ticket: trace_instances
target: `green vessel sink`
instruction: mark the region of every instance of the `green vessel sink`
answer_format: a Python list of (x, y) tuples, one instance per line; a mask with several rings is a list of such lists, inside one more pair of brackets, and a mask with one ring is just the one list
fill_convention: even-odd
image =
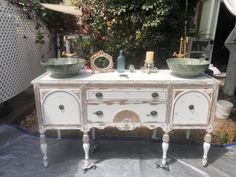
[(204, 60), (206, 59), (185, 58), (171, 58), (166, 60), (169, 68), (172, 72), (175, 75), (179, 77), (186, 78), (191, 78), (196, 77), (200, 75), (207, 70), (210, 63), (211, 62)]
[(78, 74), (83, 67), (85, 63), (85, 60), (80, 58), (52, 58), (50, 59), (46, 59), (41, 61), (40, 63), (45, 67), (48, 72), (50, 72), (52, 77), (61, 78), (71, 77)]

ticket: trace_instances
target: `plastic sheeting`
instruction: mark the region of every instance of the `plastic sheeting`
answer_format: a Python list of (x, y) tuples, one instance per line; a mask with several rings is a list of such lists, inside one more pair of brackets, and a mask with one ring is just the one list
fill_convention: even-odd
[(60, 140), (52, 138), (48, 138), (48, 152), (49, 168), (43, 168), (42, 157), (39, 146), (39, 137), (26, 134), (12, 126), (6, 125), (0, 125), (0, 177), (77, 177), (81, 176), (86, 177), (149, 177), (161, 176), (180, 177), (199, 177), (203, 176), (226, 177), (231, 177), (235, 176), (236, 150), (236, 146), (228, 147), (211, 147), (209, 154), (209, 165), (205, 168), (201, 166), (202, 149), (202, 145), (180, 144), (171, 144), (168, 153), (168, 158), (170, 166), (170, 171), (166, 171), (162, 169), (157, 169), (154, 162), (161, 160), (162, 152), (160, 143), (142, 140), (136, 140), (132, 139), (128, 140), (96, 140), (100, 147), (91, 154), (91, 158), (97, 163), (97, 170), (92, 169), (83, 175), (80, 169), (83, 162), (84, 153), (83, 152), (81, 139), (69, 139), (63, 138)]

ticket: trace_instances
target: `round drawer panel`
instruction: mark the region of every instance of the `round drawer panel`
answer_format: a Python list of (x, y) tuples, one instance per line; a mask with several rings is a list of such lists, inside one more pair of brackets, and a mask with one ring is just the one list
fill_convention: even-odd
[(173, 124), (178, 125), (182, 125), (201, 124), (207, 124), (208, 119), (209, 107), (209, 100), (208, 96), (201, 92), (195, 91), (188, 91), (190, 92), (185, 92), (178, 96), (174, 103), (173, 114)]
[(55, 92), (51, 92), (47, 95), (45, 97), (43, 101), (42, 106), (44, 122), (45, 124), (60, 125), (76, 124), (80, 124), (80, 106), (78, 98), (70, 92), (68, 91), (53, 91)]

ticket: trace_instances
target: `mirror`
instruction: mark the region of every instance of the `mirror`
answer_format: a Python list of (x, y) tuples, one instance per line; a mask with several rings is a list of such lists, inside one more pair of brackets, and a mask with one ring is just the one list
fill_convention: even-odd
[(101, 50), (95, 53), (90, 57), (90, 61), (92, 70), (92, 73), (101, 72), (106, 72), (113, 71), (113, 65), (112, 56), (106, 53)]

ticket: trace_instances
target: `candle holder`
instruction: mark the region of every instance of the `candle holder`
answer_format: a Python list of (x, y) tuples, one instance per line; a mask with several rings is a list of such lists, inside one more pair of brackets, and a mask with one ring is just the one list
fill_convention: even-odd
[(141, 68), (141, 70), (142, 72), (150, 74), (150, 73), (154, 73), (158, 72), (158, 69), (154, 66), (154, 62), (152, 61), (153, 62), (149, 62), (147, 63), (145, 59), (144, 67), (143, 65)]

